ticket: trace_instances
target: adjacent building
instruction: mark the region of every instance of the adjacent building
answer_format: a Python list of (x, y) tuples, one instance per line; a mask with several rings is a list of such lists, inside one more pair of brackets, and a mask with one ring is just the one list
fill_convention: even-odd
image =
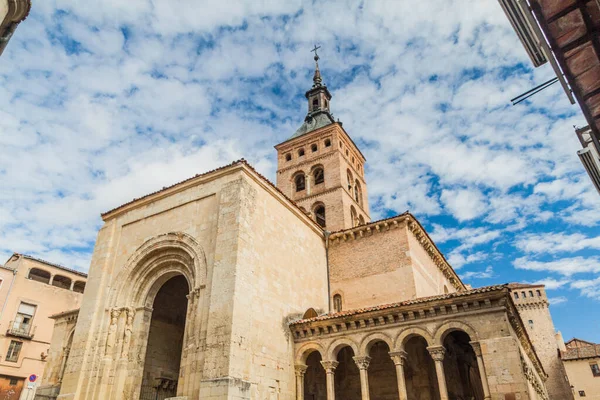
[[(44, 369), (47, 362), (54, 325), (54, 321), (51, 316), (60, 312), (79, 308), (86, 283), (86, 274), (28, 256), (14, 253), (0, 270), (0, 399), (5, 400), (30, 399), (34, 397), (36, 388), (45, 380)], [(31, 375), (35, 375), (34, 382), (28, 383)]]
[(600, 400), (600, 344), (598, 344), (575, 338), (567, 342), (561, 354), (567, 374), (570, 380), (573, 393), (576, 399), (585, 398), (589, 400)]
[(1, 55), (20, 22), (22, 22), (29, 14), (31, 7), (31, 0), (0, 0), (0, 55)]
[(600, 40), (598, 34), (600, 23), (600, 3), (596, 0), (498, 0), (535, 67), (550, 63), (571, 102), (577, 101), (589, 125), (581, 130), (586, 131), (586, 141), (582, 143), (583, 149), (577, 152), (596, 188), (600, 191), (600, 160), (597, 156), (600, 152)]

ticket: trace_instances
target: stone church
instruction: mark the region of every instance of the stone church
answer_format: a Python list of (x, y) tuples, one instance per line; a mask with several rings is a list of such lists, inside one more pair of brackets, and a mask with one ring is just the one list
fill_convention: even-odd
[(98, 234), (81, 309), (55, 315), (55, 333), (39, 399), (112, 400), (178, 399), (335, 400), (483, 400), (568, 399), (573, 397), (558, 356), (555, 334), (543, 286), (508, 284), (472, 289), (464, 284), (414, 216), (408, 213), (371, 222), (364, 156), (340, 122), (334, 120), (330, 111), (332, 95), (322, 81), (317, 55), (312, 88), (305, 93), (309, 109), (303, 124), (288, 140), (275, 146), (278, 157), (277, 184), (273, 185), (243, 160), (196, 176), (130, 202), (102, 214), (104, 224)]

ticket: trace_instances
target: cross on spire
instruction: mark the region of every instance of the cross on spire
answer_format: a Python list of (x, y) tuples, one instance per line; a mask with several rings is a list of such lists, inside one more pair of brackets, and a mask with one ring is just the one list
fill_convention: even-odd
[(317, 51), (317, 50), (321, 48), (321, 46), (318, 46), (315, 44), (313, 49), (310, 51), (315, 53), (314, 59), (316, 60), (314, 61), (318, 61), (319, 57)]

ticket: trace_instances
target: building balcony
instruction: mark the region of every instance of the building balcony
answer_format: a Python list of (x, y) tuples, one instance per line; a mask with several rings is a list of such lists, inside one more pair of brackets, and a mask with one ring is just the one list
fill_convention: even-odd
[(27, 324), (21, 323), (17, 321), (11, 321), (7, 330), (7, 335), (27, 339), (31, 339), (34, 337), (35, 329), (37, 327), (30, 325), (32, 324)]

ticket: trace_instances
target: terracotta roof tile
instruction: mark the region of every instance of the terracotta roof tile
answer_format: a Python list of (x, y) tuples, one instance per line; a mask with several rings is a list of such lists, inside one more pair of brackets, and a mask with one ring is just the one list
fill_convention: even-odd
[(389, 309), (398, 307), (424, 303), (466, 296), (475, 294), (484, 293), (500, 290), (507, 288), (509, 284), (503, 284), (497, 285), (483, 287), (466, 291), (451, 293), (446, 294), (420, 298), (394, 303), (384, 304), (376, 306), (364, 308), (348, 310), (330, 314), (325, 314), (317, 317), (299, 320), (291, 322), (289, 325), (295, 325), (338, 318), (339, 317), (347, 317), (369, 312)]

